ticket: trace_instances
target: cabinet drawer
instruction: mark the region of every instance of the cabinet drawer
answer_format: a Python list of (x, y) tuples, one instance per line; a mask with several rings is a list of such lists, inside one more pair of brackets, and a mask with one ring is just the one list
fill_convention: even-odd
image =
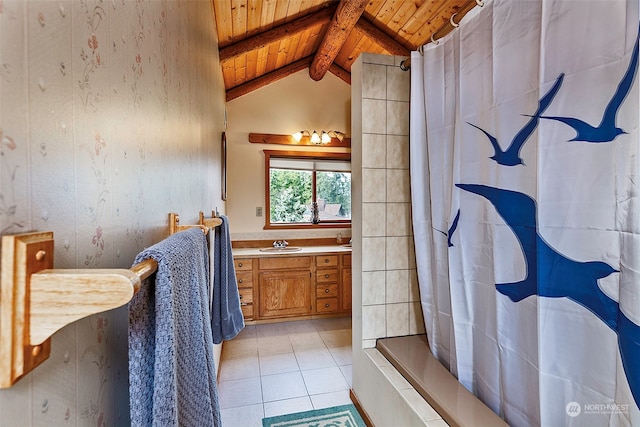
[(245, 319), (251, 319), (254, 317), (254, 313), (253, 304), (248, 304), (244, 305), (241, 305), (241, 310)]
[(239, 296), (241, 304), (240, 305), (253, 303), (253, 290), (251, 289), (239, 289)]
[(234, 259), (234, 263), (235, 269), (237, 271), (249, 270), (252, 270), (252, 259)]
[(291, 257), (281, 256), (283, 257), (271, 258), (259, 258), (259, 270), (285, 269), (309, 269), (311, 264), (311, 257), (307, 256), (301, 257)]
[(351, 266), (351, 259), (352, 255), (350, 254), (346, 255), (343, 255), (343, 266)]
[(317, 285), (316, 290), (316, 297), (318, 298), (331, 297), (337, 297), (338, 295), (338, 285), (334, 283), (335, 284)]
[(338, 311), (338, 298), (336, 297), (334, 298), (321, 298), (317, 299), (317, 305), (316, 309), (318, 313), (325, 313)]
[(321, 256), (316, 256), (316, 266), (321, 267), (337, 266), (338, 264), (338, 255), (323, 255)]
[(250, 271), (242, 271), (240, 272), (236, 272), (236, 276), (237, 280), (238, 288), (251, 288), (253, 285), (253, 273)]
[(321, 269), (316, 271), (316, 279), (318, 283), (331, 282), (337, 282), (338, 280), (338, 270), (336, 269)]

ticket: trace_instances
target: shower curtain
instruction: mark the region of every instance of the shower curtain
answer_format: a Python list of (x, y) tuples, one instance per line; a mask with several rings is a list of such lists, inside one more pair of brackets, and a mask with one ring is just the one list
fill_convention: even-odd
[(425, 326), (432, 352), (464, 385), (513, 426), (640, 426), (640, 168), (638, 63), (639, 5), (637, 0), (576, 1), (560, 0), (493, 0), (473, 9), (450, 35), (411, 54), (411, 183), (415, 246)]

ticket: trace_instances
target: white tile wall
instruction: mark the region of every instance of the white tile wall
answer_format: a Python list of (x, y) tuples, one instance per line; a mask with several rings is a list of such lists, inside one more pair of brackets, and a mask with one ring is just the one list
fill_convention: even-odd
[(409, 334), (410, 327), (409, 318), (409, 303), (386, 304), (386, 332), (387, 336), (404, 336)]
[(409, 169), (409, 135), (386, 135), (387, 146), (386, 167), (392, 169)]
[(388, 226), (387, 219), (387, 203), (367, 203), (362, 205), (362, 224), (363, 234), (372, 237), (384, 237)]
[(388, 236), (412, 236), (411, 210), (411, 203), (385, 203), (386, 213), (386, 228)]
[(386, 270), (386, 288), (385, 303), (390, 304), (405, 302), (409, 302), (409, 269), (400, 269), (396, 270)]
[(376, 99), (368, 99), (366, 98), (362, 100), (363, 110), (362, 125), (364, 134), (368, 133), (379, 134), (386, 134), (387, 126), (387, 101)]
[(385, 293), (386, 288), (385, 273), (384, 271), (367, 271), (362, 273), (362, 302), (363, 306), (380, 304), (384, 304), (386, 296)]
[(362, 136), (362, 151), (363, 157), (362, 159), (363, 167), (368, 168), (384, 168), (387, 160), (387, 156), (386, 152), (387, 148), (387, 137), (383, 134), (375, 134), (369, 133)]
[(410, 74), (401, 70), (397, 65), (401, 58), (367, 54), (362, 59), (362, 201), (362, 329), (363, 348), (374, 346), (376, 338), (424, 332), (416, 274), (411, 217), (409, 165), (409, 114)]

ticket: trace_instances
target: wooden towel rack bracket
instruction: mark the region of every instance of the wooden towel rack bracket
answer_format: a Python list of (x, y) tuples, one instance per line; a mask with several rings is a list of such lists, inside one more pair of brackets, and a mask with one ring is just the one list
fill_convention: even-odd
[(203, 212), (199, 212), (199, 224), (204, 226), (208, 228), (213, 228), (221, 225), (222, 223), (222, 219), (218, 217), (217, 211), (212, 211), (212, 217), (210, 218), (205, 218)]
[[(54, 269), (54, 237), (52, 231), (2, 236), (2, 270), (0, 274), (0, 388), (8, 388), (47, 359), (51, 351), (51, 336), (65, 326), (85, 317), (126, 305), (140, 288), (143, 281), (157, 271), (157, 262), (152, 259), (145, 260), (128, 269)], [(206, 233), (209, 228), (222, 224), (220, 217), (207, 218), (200, 212), (200, 224), (180, 226), (178, 214), (169, 214), (169, 234), (197, 226)]]
[[(206, 235), (208, 232), (208, 228), (201, 223), (192, 225), (179, 225), (180, 219), (178, 214), (173, 213), (169, 213), (169, 234), (173, 234), (177, 232), (196, 227), (201, 229)], [(202, 212), (199, 213), (202, 214)]]

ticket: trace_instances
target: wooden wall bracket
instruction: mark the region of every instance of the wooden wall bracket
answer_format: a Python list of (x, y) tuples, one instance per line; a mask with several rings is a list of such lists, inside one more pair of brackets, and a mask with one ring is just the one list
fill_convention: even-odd
[(2, 264), (0, 300), (0, 387), (5, 388), (10, 386), (26, 373), (33, 369), (49, 357), (50, 351), (50, 339), (35, 345), (30, 345), (30, 323), (27, 319), (30, 311), (30, 281), (33, 273), (53, 266), (53, 260), (51, 256), (42, 256), (42, 254), (53, 254), (53, 233), (33, 233), (17, 236), (2, 236)]
[(208, 234), (208, 227), (203, 224), (203, 223), (191, 225), (179, 225), (180, 219), (179, 214), (173, 213), (169, 213), (169, 234), (173, 234), (180, 231), (186, 230), (192, 228), (200, 228), (205, 234)]
[[(0, 389), (9, 387), (48, 358), (50, 354), (50, 337), (61, 328), (84, 317), (119, 307), (129, 302), (134, 294), (140, 287), (142, 276), (130, 269), (53, 269), (54, 240), (52, 232), (35, 232), (18, 235), (8, 235), (2, 237), (2, 268), (0, 287)], [(136, 266), (146, 274), (150, 274), (146, 263)]]
[(222, 219), (217, 215), (216, 211), (212, 211), (212, 217), (210, 218), (206, 218), (205, 219), (204, 214), (201, 210), (199, 213), (199, 224), (204, 226), (208, 228), (212, 228), (220, 226), (222, 223)]

